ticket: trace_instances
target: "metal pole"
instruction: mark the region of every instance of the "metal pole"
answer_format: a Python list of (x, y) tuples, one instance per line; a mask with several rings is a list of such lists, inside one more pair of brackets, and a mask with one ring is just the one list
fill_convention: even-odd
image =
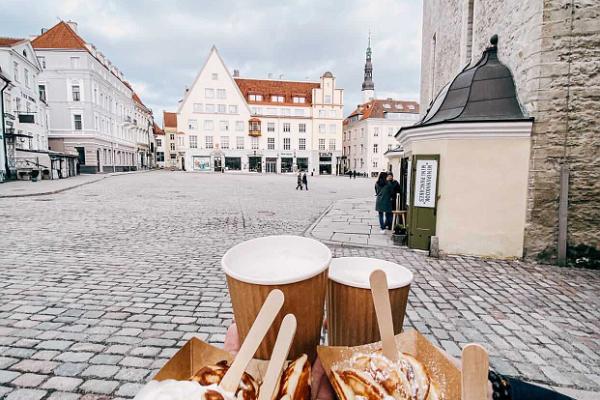
[(562, 164), (560, 172), (560, 187), (558, 221), (558, 263), (561, 267), (566, 265), (567, 241), (568, 213), (568, 203), (569, 181), (569, 168), (567, 164)]
[(3, 146), (5, 161), (6, 175), (5, 179), (8, 179), (10, 175), (8, 156), (6, 141), (5, 116), (4, 115), (5, 112), (4, 107), (4, 91), (9, 85), (10, 81), (5, 79), (4, 77), (0, 77), (4, 82), (4, 84), (0, 90), (0, 102), (2, 107), (0, 107), (2, 110), (2, 114), (0, 117), (2, 124), (2, 131), (0, 132), (3, 138)]

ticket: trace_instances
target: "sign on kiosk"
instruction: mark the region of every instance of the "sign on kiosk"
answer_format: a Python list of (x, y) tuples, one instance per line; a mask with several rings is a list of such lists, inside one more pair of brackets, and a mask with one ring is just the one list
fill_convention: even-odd
[(414, 203), (412, 204), (416, 207), (431, 208), (435, 208), (437, 172), (437, 160), (429, 159), (431, 160), (417, 160), (416, 167), (414, 198)]

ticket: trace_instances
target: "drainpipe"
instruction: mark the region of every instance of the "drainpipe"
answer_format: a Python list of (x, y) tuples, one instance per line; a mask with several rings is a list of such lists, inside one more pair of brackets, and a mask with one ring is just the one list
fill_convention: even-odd
[(3, 148), (5, 159), (5, 166), (7, 177), (9, 174), (9, 166), (7, 150), (6, 139), (5, 119), (4, 116), (4, 96), (3, 98), (4, 91), (9, 85), (10, 81), (2, 75), (0, 75), (0, 79), (4, 80), (4, 84), (0, 90), (0, 102), (2, 111), (2, 115), (0, 115), (0, 119), (2, 123), (2, 129), (1, 133), (3, 137)]

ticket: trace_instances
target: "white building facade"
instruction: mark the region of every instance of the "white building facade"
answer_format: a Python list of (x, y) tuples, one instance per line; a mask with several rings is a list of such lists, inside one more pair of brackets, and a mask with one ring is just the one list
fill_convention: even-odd
[(362, 84), (363, 104), (359, 105), (344, 121), (343, 144), (344, 170), (370, 176), (377, 176), (380, 171), (391, 171), (388, 160), (385, 156), (386, 152), (396, 149), (398, 145), (395, 135), (401, 127), (412, 125), (419, 120), (419, 104), (414, 101), (406, 101), (389, 99), (376, 99), (372, 74), (373, 70), (371, 55), (370, 38), (366, 53), (366, 60), (364, 72), (364, 80)]
[(343, 90), (335, 87), (335, 77), (328, 71), (317, 82), (303, 82), (269, 79), (254, 79), (240, 78), (237, 72), (231, 75), (215, 47), (213, 47), (204, 65), (179, 106), (177, 113), (177, 151), (183, 150), (184, 155), (183, 169), (195, 171), (238, 171), (284, 173), (301, 170), (318, 174), (335, 174), (340, 171), (343, 115)]
[(40, 76), (40, 85), (44, 85), (47, 101), (50, 107), (49, 148), (56, 151), (77, 152), (80, 171), (87, 173), (122, 171), (135, 169), (137, 165), (136, 156), (137, 142), (135, 116), (136, 109), (133, 97), (133, 91), (124, 79), (123, 74), (99, 51), (92, 45), (84, 41), (77, 33), (77, 24), (71, 21), (67, 22), (61, 21), (51, 29), (45, 30), (32, 43), (42, 68)]
[(0, 117), (4, 118), (3, 124), (5, 130), (6, 150), (6, 157), (4, 157), (3, 176), (23, 174), (29, 174), (35, 170), (37, 175), (43, 172), (49, 179), (51, 167), (48, 152), (48, 109), (44, 84), (39, 78), (41, 67), (30, 41), (25, 39), (0, 38), (0, 68), (10, 81), (3, 93), (3, 113)]

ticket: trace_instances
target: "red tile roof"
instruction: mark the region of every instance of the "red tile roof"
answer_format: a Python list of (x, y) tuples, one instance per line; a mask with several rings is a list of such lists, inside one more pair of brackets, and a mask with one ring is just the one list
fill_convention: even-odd
[(387, 112), (400, 113), (419, 113), (419, 103), (415, 101), (407, 101), (387, 99), (374, 99), (357, 107), (348, 117), (349, 118), (356, 115), (361, 115), (360, 120), (364, 120), (370, 118), (384, 118), (384, 114)]
[[(273, 105), (312, 106), (312, 89), (320, 87), (320, 83), (310, 82), (281, 81), (275, 80), (267, 80), (240, 78), (234, 78), (239, 88), (246, 100), (250, 104)], [(249, 101), (249, 94), (259, 94), (263, 96), (263, 101)], [(284, 102), (271, 102), (271, 95), (284, 96)], [(293, 97), (305, 97), (305, 103), (293, 103)]]
[(177, 117), (176, 113), (163, 111), (163, 126), (166, 128), (177, 128)]
[(0, 37), (0, 47), (9, 47), (13, 46), (13, 45), (25, 40), (26, 39), (20, 38)]
[(157, 125), (155, 121), (153, 124), (153, 131), (154, 135), (165, 135), (165, 134), (164, 130)]
[(86, 46), (86, 42), (64, 21), (61, 21), (46, 32), (35, 38), (32, 42), (32, 46), (37, 49), (44, 48), (71, 49), (80, 49), (89, 51)]

